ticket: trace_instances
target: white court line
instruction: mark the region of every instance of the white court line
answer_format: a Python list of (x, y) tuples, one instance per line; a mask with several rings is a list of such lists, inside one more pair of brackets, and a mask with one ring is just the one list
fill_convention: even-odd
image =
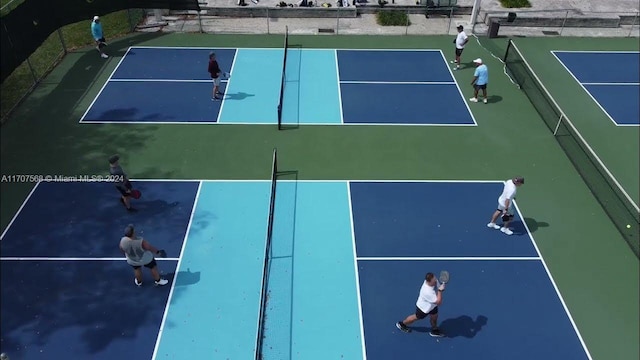
[(640, 83), (627, 82), (623, 83), (619, 82), (620, 83), (591, 83), (587, 82), (581, 84), (585, 85), (604, 86), (636, 86), (640, 85)]
[[(208, 121), (207, 122), (187, 121), (119, 121), (115, 120), (107, 121), (101, 121), (83, 120), (82, 124), (121, 124), (144, 125), (157, 125), (161, 124), (168, 125), (253, 125), (251, 126), (267, 125), (271, 126), (278, 125), (274, 122), (224, 122), (220, 123)], [(395, 126), (421, 127), (425, 126), (434, 127), (468, 127), (477, 126), (477, 124), (457, 124), (435, 123), (422, 124), (402, 123), (302, 123), (298, 126), (374, 126), (378, 127)]]
[(360, 261), (521, 261), (529, 261), (531, 260), (538, 261), (542, 259), (539, 257), (358, 257), (357, 260)]
[(474, 127), (478, 125), (473, 113), (470, 108), (469, 104), (466, 99), (453, 73), (453, 72), (447, 62), (447, 61), (446, 57), (442, 51), (443, 50), (439, 50), (439, 51), (447, 69), (449, 72), (452, 79), (453, 79), (456, 86), (464, 104), (466, 108), (474, 123)]
[[(231, 77), (233, 76), (236, 60), (238, 56), (239, 51), (235, 51), (230, 70), (228, 71), (229, 75), (229, 79), (225, 81), (226, 80), (224, 80), (220, 82), (225, 82), (227, 83), (224, 90), (224, 95), (222, 97), (220, 109), (219, 109), (216, 121), (217, 124), (220, 123), (221, 114), (222, 114), (225, 103), (225, 98), (230, 86), (231, 81)], [(211, 79), (210, 82), (214, 82)]]
[[(206, 83), (213, 83), (212, 79), (208, 79), (203, 80), (199, 79), (144, 79), (124, 78), (120, 78), (116, 79), (111, 79), (107, 82), (183, 82)], [(221, 79), (221, 82), (228, 82), (228, 80)]]
[(199, 199), (200, 191), (202, 186), (202, 182), (200, 182), (196, 193), (195, 199), (190, 216), (183, 241), (182, 246), (176, 267), (175, 275), (172, 282), (166, 305), (157, 337), (152, 357), (152, 360), (156, 358), (163, 331), (165, 325), (168, 312), (171, 302), (177, 280), (178, 280), (179, 272), (184, 252), (188, 239), (189, 234), (193, 219), (194, 214), (196, 210)]
[(131, 49), (131, 47), (129, 47), (114, 69), (109, 76), (107, 80), (103, 85), (93, 100), (84, 113), (79, 121), (79, 123), (83, 123), (86, 116), (103, 91), (111, 80), (113, 76), (121, 64), (124, 60)]
[[(225, 50), (259, 50), (282, 51), (283, 47), (246, 47), (248, 48), (240, 47), (220, 47), (216, 46), (204, 47), (181, 47), (159, 46), (133, 46), (130, 48), (151, 49), (160, 49), (177, 50), (181, 49), (188, 50), (214, 50), (218, 49)], [(435, 52), (442, 51), (439, 49), (428, 49), (406, 48), (397, 49), (383, 48), (364, 48), (360, 49), (348, 48), (338, 48), (333, 47), (329, 48), (302, 48), (302, 50), (321, 51), (329, 51), (333, 50), (346, 51), (377, 51), (410, 52)]]
[(455, 82), (448, 82), (426, 81), (360, 81), (344, 80), (339, 82), (339, 84), (379, 84), (400, 85), (455, 85)]
[[(396, 180), (392, 179), (385, 179), (381, 180), (377, 179), (366, 180), (346, 179), (330, 179), (324, 180), (320, 179), (298, 180), (292, 180), (284, 179), (282, 180), (276, 180), (280, 183), (325, 183), (346, 182), (355, 183), (353, 182), (374, 183), (487, 183), (504, 184), (504, 180), (440, 180), (418, 179), (414, 180), (400, 179)], [(271, 182), (271, 179), (187, 179), (149, 179), (137, 178), (135, 179), (130, 179), (131, 181), (146, 182), (197, 182), (210, 183), (223, 182)]]
[[(0, 257), (0, 261), (124, 261), (127, 259), (124, 257)], [(179, 260), (179, 258), (155, 258), (156, 261), (175, 261)]]
[[(583, 89), (595, 103), (602, 111), (611, 121), (615, 126), (622, 126), (622, 124), (618, 124), (613, 118), (605, 109), (596, 99), (592, 93), (585, 87), (583, 83), (581, 83), (573, 73), (563, 61), (558, 57), (554, 51), (551, 51), (552, 54), (557, 60), (573, 78)], [(624, 124), (624, 126), (639, 126), (640, 124)]]
[(334, 50), (335, 59), (336, 71), (337, 82), (338, 100), (340, 111), (340, 124), (344, 126), (344, 117), (342, 104), (342, 100), (340, 74), (338, 55), (338, 51)]
[(349, 211), (352, 243), (352, 248), (354, 261), (354, 265), (356, 288), (357, 299), (358, 309), (358, 315), (360, 330), (361, 341), (363, 356), (363, 360), (366, 360), (367, 356), (366, 351), (366, 347), (364, 333), (363, 317), (361, 296), (359, 275), (356, 244), (355, 237), (354, 220), (351, 193), (350, 186), (351, 188), (350, 182), (346, 182)]
[(618, 53), (625, 54), (625, 53), (632, 54), (640, 54), (640, 52), (636, 51), (621, 51), (593, 50), (584, 51), (580, 50), (552, 50), (552, 52), (565, 53), (593, 53), (597, 54), (606, 53), (614, 53), (614, 54)]
[(19, 215), (28, 201), (31, 197), (40, 183), (41, 182), (37, 182), (31, 190), (9, 223), (5, 229), (0, 236), (0, 242), (4, 237), (5, 235)]
[[(532, 234), (529, 229), (527, 223), (523, 220), (522, 222), (532, 243), (549, 278), (566, 314), (569, 319), (578, 338), (589, 360), (593, 360), (588, 349), (566, 304), (554, 280), (544, 259), (541, 254)], [(513, 203), (517, 211), (520, 215), (521, 219), (523, 219), (522, 213), (519, 208), (515, 200), (514, 199)]]

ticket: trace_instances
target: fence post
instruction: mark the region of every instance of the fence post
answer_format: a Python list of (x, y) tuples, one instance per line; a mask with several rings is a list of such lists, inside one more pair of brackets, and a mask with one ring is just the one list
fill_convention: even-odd
[[(449, 20), (447, 28), (445, 34), (449, 34), (449, 33), (451, 30), (451, 26), (453, 15), (453, 7), (450, 8)], [(472, 26), (471, 32), (473, 35), (473, 28), (475, 24), (475, 21)]]
[(267, 34), (270, 34), (270, 18), (269, 7), (267, 7), (266, 9), (266, 13), (267, 29)]
[(409, 15), (409, 11), (408, 9), (406, 14), (407, 16), (405, 27), (405, 35), (408, 35), (408, 29), (410, 24)]
[(337, 14), (336, 21), (336, 35), (339, 35), (339, 27), (340, 13), (340, 9), (338, 6), (336, 13)]
[(633, 22), (632, 22), (628, 36), (629, 38), (630, 36), (631, 38), (634, 27), (637, 23), (639, 23), (640, 12), (636, 12)]
[(62, 32), (60, 28), (58, 28), (57, 31), (57, 33), (59, 37), (65, 56), (68, 53), (65, 42), (63, 37)]
[(567, 10), (565, 13), (565, 17), (563, 21), (561, 29), (559, 35), (562, 35), (563, 30), (565, 26), (568, 16), (569, 11)]

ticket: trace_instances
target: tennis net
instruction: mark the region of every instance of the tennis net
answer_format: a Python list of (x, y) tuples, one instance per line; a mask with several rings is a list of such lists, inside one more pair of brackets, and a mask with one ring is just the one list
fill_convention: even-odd
[[(622, 235), (637, 257), (640, 257), (640, 246), (637, 229), (640, 224), (640, 212), (638, 206), (614, 177), (556, 102), (529, 65), (513, 41), (510, 40), (504, 57), (504, 62), (512, 77), (527, 96), (553, 134), (588, 187)], [(632, 225), (631, 229), (627, 229), (627, 225)]]
[(271, 256), (271, 250), (275, 205), (277, 174), (277, 151), (274, 147), (272, 158), (271, 187), (269, 205), (268, 219), (265, 246), (265, 252), (261, 292), (259, 316), (258, 317), (258, 326), (257, 333), (255, 359), (260, 360), (262, 359), (262, 351), (264, 335), (266, 306), (268, 295), (268, 279)]
[(288, 48), (288, 26), (285, 26), (284, 46), (283, 67), (282, 73), (280, 93), (278, 106), (277, 111), (278, 129), (281, 129), (282, 119), (283, 100), (284, 96), (284, 91), (286, 80), (286, 68)]

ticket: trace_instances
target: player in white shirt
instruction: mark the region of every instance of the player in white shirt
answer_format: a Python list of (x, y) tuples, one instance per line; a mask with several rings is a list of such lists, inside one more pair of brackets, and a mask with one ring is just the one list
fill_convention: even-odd
[(397, 328), (404, 332), (411, 332), (411, 329), (407, 326), (414, 322), (425, 318), (429, 315), (432, 328), (430, 335), (434, 337), (443, 337), (444, 335), (439, 329), (437, 325), (438, 313), (438, 307), (442, 302), (442, 294), (445, 289), (445, 284), (438, 284), (436, 277), (433, 273), (427, 273), (424, 281), (420, 290), (419, 296), (416, 303), (416, 313), (410, 315), (404, 320), (396, 323)]
[[(498, 200), (498, 208), (494, 213), (490, 221), (487, 225), (488, 228), (498, 229), (502, 232), (508, 235), (512, 235), (514, 233), (508, 228), (514, 214), (513, 207), (513, 201), (517, 192), (517, 188), (524, 184), (524, 177), (515, 177), (515, 178), (505, 181), (503, 191)], [(499, 216), (502, 216), (503, 224), (501, 227), (495, 223)]]
[(463, 30), (463, 26), (460, 24), (457, 28), (458, 32), (456, 39), (454, 40), (455, 46), (455, 61), (451, 62), (455, 64), (454, 70), (458, 70), (460, 67), (460, 58), (463, 51), (468, 41), (468, 37)]

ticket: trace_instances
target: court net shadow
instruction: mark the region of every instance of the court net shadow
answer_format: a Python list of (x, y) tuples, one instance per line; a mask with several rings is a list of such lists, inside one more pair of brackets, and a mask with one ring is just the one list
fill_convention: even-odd
[[(470, 316), (465, 315), (455, 318), (451, 318), (443, 321), (438, 325), (447, 338), (453, 338), (458, 337), (473, 338), (487, 324), (488, 318), (484, 316), (480, 315), (474, 321)], [(431, 327), (417, 327), (412, 329), (418, 332), (426, 333), (430, 331)]]

